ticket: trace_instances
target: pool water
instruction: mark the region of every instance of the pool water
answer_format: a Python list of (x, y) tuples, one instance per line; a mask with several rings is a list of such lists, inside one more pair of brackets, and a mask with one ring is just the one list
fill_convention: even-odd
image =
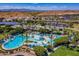
[(2, 46), (3, 48), (7, 50), (14, 49), (15, 49), (22, 46), (26, 40), (31, 41), (33, 42), (29, 43), (28, 42), (28, 46), (32, 48), (32, 47), (37, 46), (47, 46), (48, 44), (49, 43), (54, 44), (55, 43), (53, 39), (54, 38), (50, 38), (51, 35), (53, 35), (57, 38), (60, 38), (61, 36), (62, 35), (49, 34), (30, 34), (30, 35), (26, 37), (22, 35), (17, 35), (13, 38), (8, 39), (8, 42), (5, 42)]
[[(60, 35), (50, 34), (30, 34), (27, 40), (34, 41), (31, 43), (29, 43), (29, 47), (31, 47), (31, 48), (35, 46), (47, 46), (48, 44), (49, 43), (53, 45), (55, 43), (53, 39), (54, 38), (49, 38), (52, 36), (50, 35), (54, 35), (56, 38), (60, 38), (62, 36)], [(45, 37), (45, 38), (44, 39), (44, 37)]]
[(25, 40), (26, 40), (26, 37), (21, 35), (18, 35), (13, 38), (8, 39), (9, 41), (4, 43), (3, 46), (3, 48), (9, 50), (10, 49), (14, 49), (19, 47), (23, 45)]

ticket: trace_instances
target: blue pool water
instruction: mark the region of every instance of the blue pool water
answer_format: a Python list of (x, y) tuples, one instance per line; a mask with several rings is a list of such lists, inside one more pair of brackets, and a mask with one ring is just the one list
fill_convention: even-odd
[(14, 49), (19, 47), (23, 45), (23, 44), (26, 39), (25, 37), (21, 35), (18, 35), (13, 38), (8, 39), (9, 41), (3, 44), (3, 48), (6, 49), (10, 50), (8, 49)]
[[(51, 34), (44, 34), (46, 35), (40, 34), (31, 34), (27, 37), (26, 37), (22, 35), (18, 35), (13, 38), (8, 39), (8, 42), (6, 42), (2, 45), (4, 49), (8, 50), (17, 48), (22, 46), (26, 40), (33, 41), (31, 44), (30, 42), (28, 46), (30, 47), (37, 46), (47, 46), (48, 44), (48, 42), (53, 44), (54, 43), (53, 39), (50, 38)], [(62, 37), (60, 35), (56, 35), (52, 34), (53, 35), (57, 38), (58, 38)], [(45, 36), (46, 36), (46, 38), (42, 38)]]
[[(33, 41), (33, 43), (31, 43), (30, 42), (29, 47), (33, 48), (31, 47), (38, 46), (47, 46), (49, 41), (50, 44), (54, 44), (55, 43), (53, 39), (49, 38), (52, 36), (50, 35), (54, 35), (56, 38), (60, 38), (62, 36), (60, 35), (50, 34), (30, 34), (27, 40)], [(47, 36), (45, 40), (43, 37), (45, 36)], [(34, 42), (35, 42), (35, 43), (34, 44)]]

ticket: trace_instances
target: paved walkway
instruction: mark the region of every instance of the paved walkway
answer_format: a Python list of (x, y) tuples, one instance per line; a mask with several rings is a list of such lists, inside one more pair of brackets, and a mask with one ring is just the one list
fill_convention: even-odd
[(17, 53), (9, 55), (12, 56), (16, 56), (20, 55), (27, 56), (37, 56), (35, 54), (27, 52), (23, 53), (25, 52), (19, 52)]
[(11, 54), (5, 53), (7, 54), (3, 53), (0, 53), (0, 56), (36, 56), (35, 52), (34, 51), (28, 52), (21, 51)]

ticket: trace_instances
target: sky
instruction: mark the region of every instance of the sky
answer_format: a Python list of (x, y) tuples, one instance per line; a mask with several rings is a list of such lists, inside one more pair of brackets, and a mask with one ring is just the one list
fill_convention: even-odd
[(0, 9), (27, 9), (40, 10), (79, 10), (79, 3), (0, 3)]

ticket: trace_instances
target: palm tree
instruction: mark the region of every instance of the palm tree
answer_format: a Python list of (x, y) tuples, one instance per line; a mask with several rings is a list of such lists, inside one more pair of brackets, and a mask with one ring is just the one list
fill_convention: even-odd
[[(25, 22), (21, 22), (20, 24), (23, 29), (24, 29), (23, 25), (24, 23)], [(22, 35), (23, 37), (23, 32)]]

